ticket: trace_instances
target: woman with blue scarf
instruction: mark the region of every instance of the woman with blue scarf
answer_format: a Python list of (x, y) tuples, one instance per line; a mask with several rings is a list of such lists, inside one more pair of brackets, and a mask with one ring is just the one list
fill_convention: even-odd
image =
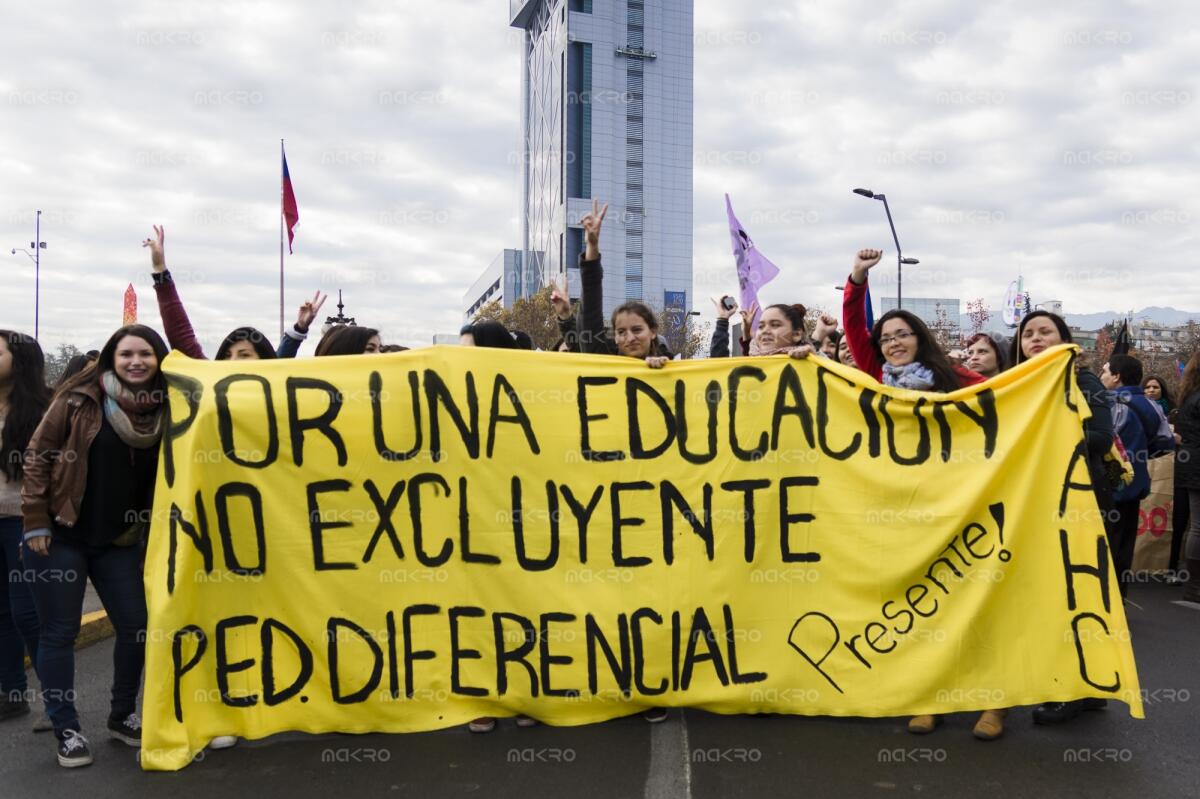
[[(892, 310), (882, 315), (871, 329), (867, 328), (865, 310), (868, 270), (880, 261), (881, 250), (865, 249), (857, 253), (852, 272), (844, 287), (843, 316), (844, 340), (848, 342), (856, 367), (888, 386), (913, 390), (947, 393), (986, 380), (983, 376), (952, 363), (921, 319), (908, 311)], [(1006, 709), (991, 709), (983, 712), (974, 729), (974, 735), (982, 740), (994, 740), (1002, 735)], [(925, 734), (933, 731), (941, 721), (941, 716), (923, 714), (910, 718), (908, 729), (915, 734)]]
[(922, 320), (908, 311), (892, 310), (882, 315), (871, 330), (867, 328), (864, 302), (867, 291), (867, 276), (869, 269), (878, 263), (882, 255), (881, 250), (865, 249), (859, 251), (844, 289), (843, 314), (844, 337), (848, 342), (856, 367), (888, 386), (924, 391), (949, 392), (984, 381), (984, 376), (952, 364)]

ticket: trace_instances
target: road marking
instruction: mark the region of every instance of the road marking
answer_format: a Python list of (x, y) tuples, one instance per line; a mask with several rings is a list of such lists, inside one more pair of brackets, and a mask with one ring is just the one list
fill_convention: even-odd
[(666, 722), (652, 725), (650, 747), (650, 758), (649, 771), (644, 792), (645, 799), (675, 799), (679, 797), (691, 799), (691, 773), (686, 712), (680, 709), (678, 720), (670, 717)]

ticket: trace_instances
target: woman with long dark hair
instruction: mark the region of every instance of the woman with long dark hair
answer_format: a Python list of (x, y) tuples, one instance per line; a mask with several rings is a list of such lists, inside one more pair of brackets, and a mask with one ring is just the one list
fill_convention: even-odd
[[(1167, 582), (1175, 584), (1183, 582), (1179, 567), (1179, 558), (1182, 544), (1189, 526), (1190, 514), (1188, 490), (1180, 484), (1178, 463), (1182, 457), (1176, 454), (1176, 467), (1174, 471), (1173, 504), (1171, 524), (1172, 529)], [(1158, 404), (1176, 432), (1177, 440), (1179, 436), (1177, 428), (1178, 409), (1167, 384), (1162, 378), (1151, 375), (1142, 380), (1143, 395), (1149, 400)]]
[(1163, 412), (1164, 416), (1169, 415), (1176, 407), (1166, 382), (1159, 377), (1151, 375), (1144, 378), (1142, 385), (1143, 392), (1146, 398), (1158, 404)]
[[(25, 450), (49, 403), (49, 394), (44, 381), (44, 355), (38, 343), (28, 335), (8, 330), (0, 330), (0, 571), (4, 578), (0, 586), (0, 721), (30, 713), (24, 657), (27, 650), (32, 663), (38, 663), (39, 622), (31, 588), (25, 577), (20, 557), (22, 534), (21, 501)], [(35, 729), (49, 729), (40, 720)]]
[(141, 746), (141, 725), (135, 706), (144, 662), (144, 641), (147, 615), (142, 576), (142, 547), (151, 512), (159, 446), (165, 422), (166, 382), (159, 368), (169, 349), (155, 330), (136, 324), (119, 328), (105, 343), (96, 362), (65, 383), (57, 393), (29, 442), (22, 492), (25, 567), (34, 574), (33, 591), (41, 624), (37, 668), (48, 712), (58, 741), (58, 763), (66, 768), (89, 765), (93, 758), (74, 703), (74, 642), (80, 626), (86, 581), (90, 577), (115, 629), (113, 689), (107, 727), (113, 737), (132, 746)]
[(868, 334), (866, 325), (865, 302), (868, 271), (880, 261), (882, 250), (864, 249), (858, 252), (850, 276), (845, 285), (843, 303), (843, 326), (856, 367), (889, 386), (925, 391), (951, 392), (961, 387), (981, 382), (985, 379), (975, 372), (953, 365), (923, 321), (907, 310), (891, 310), (882, 315)]
[[(906, 310), (891, 310), (882, 315), (868, 333), (866, 325), (865, 301), (868, 271), (880, 261), (882, 251), (864, 248), (858, 252), (844, 289), (843, 316), (844, 337), (848, 342), (856, 367), (889, 386), (914, 390), (947, 393), (985, 380), (981, 375), (952, 364), (922, 320)], [(974, 729), (975, 736), (983, 740), (994, 740), (1002, 735), (1005, 709), (984, 710)], [(915, 734), (929, 734), (941, 723), (941, 716), (922, 713), (909, 719), (908, 730)]]
[[(295, 324), (286, 331), (276, 350), (265, 335), (254, 327), (245, 326), (236, 328), (225, 337), (218, 347), (214, 360), (243, 360), (285, 358), (295, 357), (313, 322), (327, 298), (317, 291), (312, 300), (301, 304)], [(196, 359), (206, 358), (178, 294), (174, 281), (165, 263), (165, 229), (155, 224), (153, 228), (155, 236), (144, 240), (142, 246), (150, 249), (155, 290), (167, 338), (172, 348)]]
[[(1104, 457), (1114, 444), (1113, 400), (1098, 376), (1076, 360), (1076, 382), (1091, 411), (1091, 418), (1083, 423), (1088, 469), (1098, 507), (1104, 520), (1105, 531), (1112, 551), (1116, 552), (1112, 492), (1105, 474)], [(1015, 366), (1054, 346), (1073, 343), (1073, 338), (1065, 319), (1049, 311), (1037, 310), (1022, 317), (1011, 346), (1011, 360)], [(1033, 714), (1034, 723), (1053, 724), (1069, 721), (1084, 711), (1106, 707), (1106, 699), (1086, 698), (1064, 702), (1046, 702), (1035, 708)]]
[(1200, 352), (1196, 352), (1189, 360), (1185, 369), (1179, 395), (1180, 406), (1175, 423), (1181, 442), (1176, 461), (1176, 485), (1178, 489), (1186, 490), (1189, 502), (1190, 522), (1186, 538), (1183, 544), (1183, 559), (1188, 575), (1183, 600), (1193, 602), (1200, 602)]

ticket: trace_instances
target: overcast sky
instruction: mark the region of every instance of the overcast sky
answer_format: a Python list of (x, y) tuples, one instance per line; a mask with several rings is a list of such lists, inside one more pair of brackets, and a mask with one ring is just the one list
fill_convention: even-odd
[[(507, 27), (507, 3), (470, 0), (363, 2), (42, 0), (5, 4), (0, 59), (0, 240), (4, 261), (0, 326), (33, 330), (34, 265), (9, 249), (32, 241), (35, 209), (42, 209), (41, 331), (43, 343), (97, 347), (120, 322), (123, 290), (132, 281), (139, 293), (142, 321), (160, 327), (142, 241), (156, 221), (167, 229), (167, 259), (207, 351), (232, 327), (248, 323), (276, 336), (278, 296), (279, 139), (284, 137), (302, 219), (288, 267), (287, 315), (312, 289), (346, 290), (347, 313), (382, 329), (386, 341), (418, 346), (459, 327), (463, 292), (501, 249), (518, 245), (519, 31)], [(1163, 305), (1200, 310), (1193, 223), (1200, 219), (1196, 174), (1200, 159), (1200, 12), (1192, 2), (827, 2), (695, 0), (695, 307), (711, 319), (709, 296), (735, 284), (722, 196), (725, 191), (761, 250), (784, 270), (762, 297), (833, 308), (854, 249), (871, 245), (894, 252), (881, 205), (849, 193), (857, 185), (888, 193), (905, 253), (922, 261), (905, 272), (905, 296), (982, 297), (998, 308), (1008, 282), (1022, 272), (1035, 302), (1060, 298), (1073, 313)], [(872, 278), (886, 294), (890, 270)]]

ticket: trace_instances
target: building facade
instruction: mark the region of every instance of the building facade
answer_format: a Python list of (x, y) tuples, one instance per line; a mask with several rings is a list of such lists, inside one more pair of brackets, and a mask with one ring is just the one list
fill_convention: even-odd
[(1200, 332), (1195, 325), (1170, 325), (1157, 323), (1149, 319), (1143, 319), (1131, 325), (1130, 331), (1133, 346), (1136, 350), (1146, 353), (1181, 354), (1190, 355), (1190, 350)]
[(499, 302), (504, 308), (510, 308), (514, 299), (531, 294), (541, 287), (537, 258), (528, 257), (532, 254), (522, 250), (506, 249), (496, 257), (466, 292), (463, 297), (464, 319), (469, 321), (475, 317), (481, 308), (493, 302)]
[[(903, 309), (912, 313), (919, 318), (943, 341), (957, 342), (962, 336), (960, 302), (959, 298), (925, 298), (904, 296), (903, 301)], [(880, 315), (897, 307), (896, 297), (882, 297), (880, 301)]]
[[(513, 271), (513, 283), (501, 279), (500, 294), (506, 304), (566, 275), (570, 296), (579, 297), (578, 259), (584, 245), (579, 220), (590, 211), (592, 198), (610, 204), (600, 239), (605, 269), (604, 304), (606, 312), (627, 299), (641, 300), (655, 308), (692, 306), (693, 0), (510, 0), (510, 25), (524, 31), (522, 70), (521, 246), (517, 249), (524, 266)], [(481, 277), (464, 298), (464, 313), (481, 299), (474, 289), (494, 285), (495, 275), (490, 282)]]

